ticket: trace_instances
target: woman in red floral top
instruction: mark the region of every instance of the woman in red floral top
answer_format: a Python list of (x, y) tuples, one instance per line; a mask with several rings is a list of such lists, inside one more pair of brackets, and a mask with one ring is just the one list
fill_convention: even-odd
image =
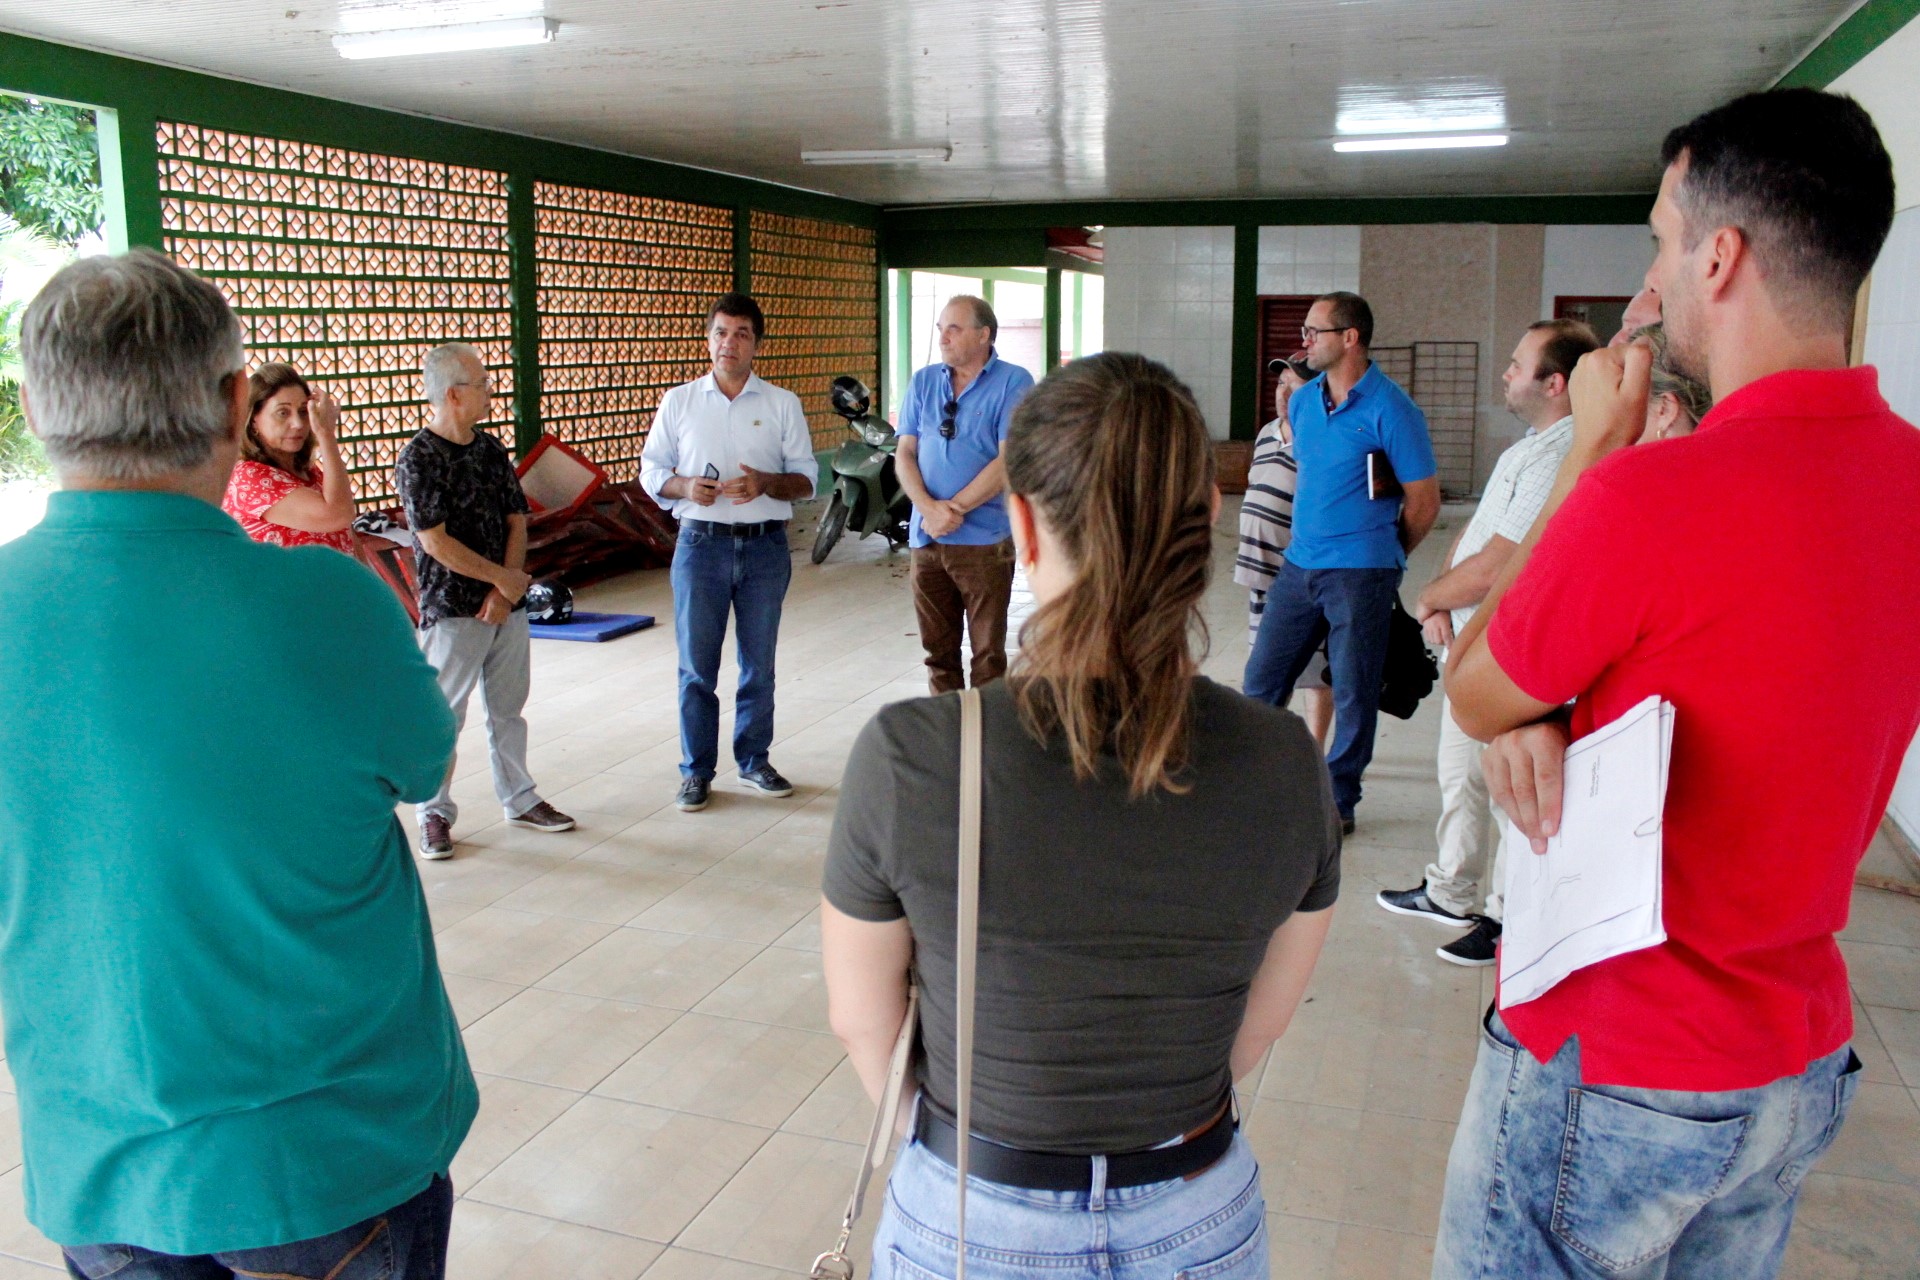
[(222, 504), (253, 540), (282, 546), (325, 545), (350, 555), (356, 554), (350, 526), (355, 514), (354, 492), (336, 440), (340, 406), (324, 389), (316, 394), (291, 365), (268, 362), (250, 376), (251, 417), (241, 444), (241, 459), (235, 468)]

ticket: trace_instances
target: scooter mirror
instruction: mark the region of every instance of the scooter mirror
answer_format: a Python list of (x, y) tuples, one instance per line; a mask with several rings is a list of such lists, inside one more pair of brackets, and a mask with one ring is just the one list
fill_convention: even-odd
[(851, 421), (868, 413), (871, 405), (871, 393), (868, 387), (857, 378), (842, 374), (831, 382), (829, 397), (831, 406), (836, 414)]

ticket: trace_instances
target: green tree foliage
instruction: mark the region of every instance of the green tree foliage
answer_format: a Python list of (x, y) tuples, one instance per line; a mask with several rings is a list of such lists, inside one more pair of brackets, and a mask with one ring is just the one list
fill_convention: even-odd
[(94, 112), (88, 109), (0, 93), (0, 210), (24, 226), (37, 229), (70, 246), (86, 234), (100, 228), (104, 220), (104, 202), (100, 184), (99, 151)]
[(22, 225), (5, 213), (0, 213), (0, 481), (45, 475), (49, 467), (37, 441), (30, 433), (21, 408), (19, 391), (22, 372), (19, 345), (20, 328), (27, 305), (56, 271), (73, 257), (72, 249), (38, 228)]

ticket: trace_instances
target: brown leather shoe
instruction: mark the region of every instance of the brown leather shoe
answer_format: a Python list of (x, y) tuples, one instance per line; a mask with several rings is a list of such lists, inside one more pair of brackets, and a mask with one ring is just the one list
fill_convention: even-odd
[(443, 860), (451, 858), (454, 852), (449, 821), (443, 815), (429, 814), (422, 819), (419, 855), (424, 860)]
[(541, 801), (521, 814), (508, 819), (509, 825), (547, 832), (562, 832), (573, 829), (576, 825), (574, 819), (558, 810), (548, 802)]

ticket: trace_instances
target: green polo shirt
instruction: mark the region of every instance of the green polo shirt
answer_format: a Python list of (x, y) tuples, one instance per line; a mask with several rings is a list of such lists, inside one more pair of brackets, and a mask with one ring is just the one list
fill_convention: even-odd
[(365, 567), (331, 549), (256, 545), (216, 506), (166, 492), (56, 492), (41, 525), (0, 550), (0, 982), (8, 1060), (17, 1084), (28, 1218), (64, 1245), (118, 1242), (184, 1255), (304, 1240), (344, 1228), (414, 1196), (449, 1165), (476, 1112), (477, 1094), (437, 965), (425, 900), (394, 806), (435, 792), (455, 746), (454, 721), (398, 602)]

